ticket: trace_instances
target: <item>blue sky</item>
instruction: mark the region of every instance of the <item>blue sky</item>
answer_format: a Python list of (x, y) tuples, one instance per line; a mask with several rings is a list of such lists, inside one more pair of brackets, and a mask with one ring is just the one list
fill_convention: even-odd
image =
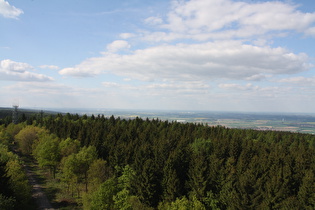
[(51, 1), (29, 0), (0, 0), (0, 107), (8, 107), (17, 102), (21, 107), (40, 108), (93, 108), (187, 110), (281, 112), (302, 112), (315, 113), (315, 2), (311, 0), (189, 0), (124, 0), (112, 1), (84, 0)]

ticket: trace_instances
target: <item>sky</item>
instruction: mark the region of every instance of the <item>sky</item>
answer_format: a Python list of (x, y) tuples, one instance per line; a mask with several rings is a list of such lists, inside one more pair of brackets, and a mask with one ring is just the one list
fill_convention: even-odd
[(120, 109), (174, 110), (268, 112), (292, 112), (315, 113), (315, 0), (128, 0), (66, 0), (43, 1), (37, 0), (0, 0), (0, 107), (10, 107), (15, 104), (24, 107), (40, 109), (53, 108)]

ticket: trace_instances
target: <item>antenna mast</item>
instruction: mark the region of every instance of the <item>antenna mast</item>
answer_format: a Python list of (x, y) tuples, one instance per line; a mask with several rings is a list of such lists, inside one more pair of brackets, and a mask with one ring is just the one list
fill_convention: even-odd
[(13, 103), (13, 108), (12, 119), (12, 123), (17, 124), (18, 124), (18, 107), (19, 107), (18, 103)]

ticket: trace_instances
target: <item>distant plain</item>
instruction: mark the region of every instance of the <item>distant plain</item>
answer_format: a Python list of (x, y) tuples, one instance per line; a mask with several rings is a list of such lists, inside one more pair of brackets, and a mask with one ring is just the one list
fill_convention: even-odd
[(315, 134), (315, 114), (311, 113), (262, 113), (230, 112), (208, 111), (175, 111), (147, 110), (126, 110), (104, 109), (87, 109), (83, 110), (79, 109), (62, 109), (53, 111), (59, 111), (73, 113), (77, 113), (81, 115), (85, 114), (90, 115), (94, 114), (95, 116), (99, 115), (119, 117), (127, 119), (133, 119), (137, 117), (144, 119), (158, 119), (162, 120), (175, 121), (183, 123), (189, 122), (207, 124), (210, 126), (223, 126), (231, 128), (251, 129), (260, 130), (271, 130), (295, 132)]
[[(153, 119), (158, 119), (164, 121), (175, 121), (181, 123), (199, 123), (211, 126), (222, 126), (230, 128), (250, 129), (261, 130), (266, 130), (283, 131), (304, 133), (315, 134), (315, 113), (271, 113), (237, 112), (204, 111), (180, 111), (172, 110), (168, 111), (162, 110), (134, 110), (112, 109), (69, 109), (71, 108), (59, 109), (49, 108), (40, 110), (29, 108), (22, 108), (18, 110), (20, 114), (25, 113), (29, 115), (32, 113), (36, 114), (42, 111), (47, 115), (60, 113), (64, 114), (66, 113), (93, 116), (103, 115), (106, 117), (114, 116), (116, 118), (130, 119), (139, 118), (152, 120)], [(11, 114), (12, 108), (0, 108), (0, 111), (6, 114), (3, 116), (10, 116)]]

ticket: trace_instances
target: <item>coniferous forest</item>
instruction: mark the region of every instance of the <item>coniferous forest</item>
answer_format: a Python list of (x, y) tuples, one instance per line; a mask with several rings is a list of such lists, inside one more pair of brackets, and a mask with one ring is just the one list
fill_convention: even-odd
[(315, 135), (274, 131), (258, 131), (246, 129), (232, 129), (220, 126), (213, 127), (202, 124), (162, 121), (158, 119), (123, 119), (112, 116), (107, 118), (102, 115), (83, 116), (68, 114), (58, 114), (56, 115), (27, 117), (17, 125), (1, 121), (0, 132), (1, 149), (0, 158), (0, 203), (9, 209), (19, 209), (26, 204), (29, 197), (29, 190), (18, 159), (10, 150), (13, 144), (24, 155), (34, 158), (40, 167), (45, 168), (57, 182), (63, 186), (62, 190), (72, 196), (83, 209), (277, 209), (315, 209)]

